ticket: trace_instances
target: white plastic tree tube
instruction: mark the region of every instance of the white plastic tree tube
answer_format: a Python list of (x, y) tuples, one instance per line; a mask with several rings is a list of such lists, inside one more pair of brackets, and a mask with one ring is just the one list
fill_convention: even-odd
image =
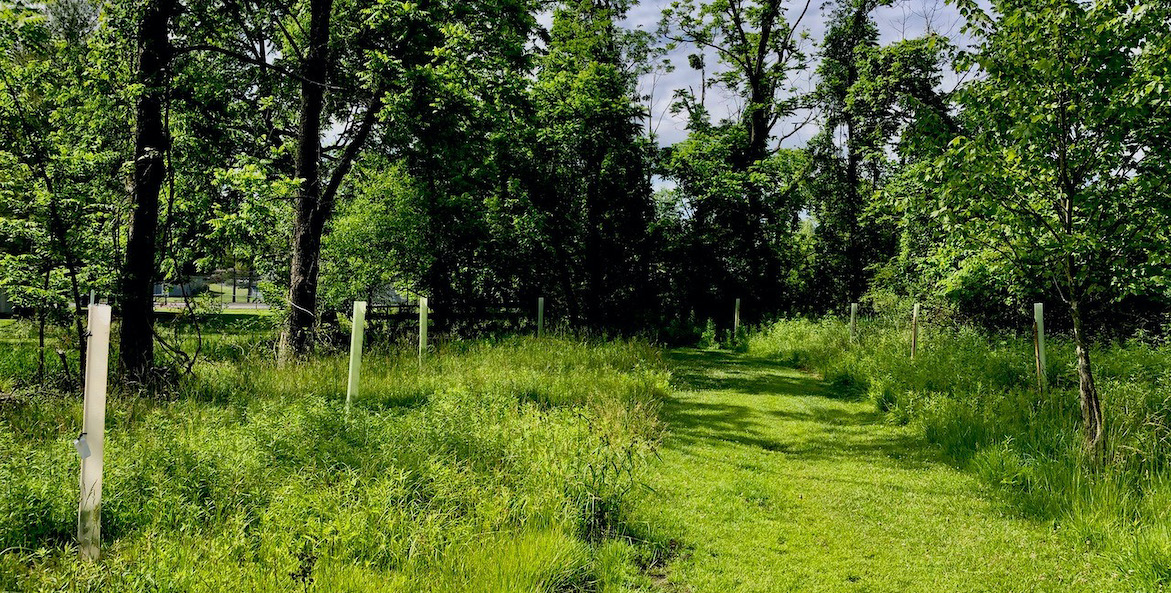
[(543, 337), (544, 317), (544, 311), (545, 301), (544, 297), (538, 297), (537, 320), (537, 337)]
[(365, 317), (368, 302), (355, 300), (353, 308), (352, 327), (350, 349), (349, 372), (345, 409), (348, 416), (352, 400), (358, 393), (360, 377), (360, 370), (364, 339)]
[(1038, 378), (1040, 389), (1045, 390), (1047, 386), (1045, 335), (1044, 316), (1044, 310), (1043, 303), (1034, 303), (1035, 352)]
[(852, 342), (857, 341), (857, 325), (858, 303), (851, 303), (850, 310), (850, 338)]
[(80, 490), (78, 520), (78, 540), (81, 559), (98, 560), (100, 553), (100, 525), (104, 448), (104, 433), (111, 309), (108, 305), (89, 306), (86, 372), (84, 387), (83, 422), (82, 432), (74, 443), (80, 457)]
[(427, 297), (419, 297), (419, 356), (421, 364), (427, 348), (428, 334), (428, 301)]
[(920, 307), (920, 303), (915, 303), (913, 308), (912, 321), (911, 352), (911, 360), (915, 358), (917, 351), (918, 327), (918, 323)]

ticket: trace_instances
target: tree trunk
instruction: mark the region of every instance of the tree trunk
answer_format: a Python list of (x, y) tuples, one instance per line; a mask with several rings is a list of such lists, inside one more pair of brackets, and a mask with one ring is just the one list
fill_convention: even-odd
[(856, 130), (861, 125), (860, 118), (847, 107), (847, 99), (849, 91), (858, 81), (859, 48), (867, 44), (864, 30), (871, 7), (868, 2), (860, 2), (855, 7), (851, 21), (851, 32), (849, 36), (849, 59), (846, 65), (846, 79), (841, 98), (845, 123), (847, 225), (848, 233), (846, 248), (847, 301), (854, 302), (860, 299), (864, 292), (864, 262), (860, 240), (861, 226), (860, 215), (863, 208), (859, 169), (862, 161), (859, 138)]
[(846, 149), (847, 153), (846, 164), (846, 215), (847, 219), (846, 258), (846, 295), (849, 302), (858, 301), (864, 292), (862, 279), (864, 264), (860, 241), (860, 213), (862, 209), (861, 199), (859, 168), (861, 160), (855, 135), (854, 116), (848, 115), (846, 123)]
[(175, 8), (175, 0), (147, 0), (138, 28), (138, 69), (136, 81), (144, 87), (137, 101), (136, 115), (134, 176), (132, 214), (122, 277), (119, 367), (131, 380), (147, 381), (154, 362), (153, 321), (153, 286), (155, 278), (156, 244), (160, 192), (166, 176), (165, 157), (169, 144), (163, 113), (167, 72), (171, 57), (169, 22)]
[(307, 53), (301, 65), (301, 99), (297, 149), (295, 163), (296, 176), (300, 181), (296, 202), (293, 226), (288, 318), (279, 345), (279, 357), (284, 360), (307, 353), (311, 342), (311, 333), (316, 321), (316, 299), (321, 240), (327, 218), (321, 207), (320, 148), (321, 124), (329, 66), (328, 49), (332, 0), (311, 0), (309, 37)]
[(1104, 425), (1100, 402), (1092, 373), (1089, 349), (1083, 325), (1080, 304), (1075, 298), (1069, 302), (1074, 331), (1078, 371), (1080, 403), (1083, 420), (1085, 444), (1087, 451), (1097, 456), (1104, 450), (1105, 444)]

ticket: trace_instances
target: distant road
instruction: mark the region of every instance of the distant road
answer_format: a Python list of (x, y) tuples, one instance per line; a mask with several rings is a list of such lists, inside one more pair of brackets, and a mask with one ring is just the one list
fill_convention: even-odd
[[(271, 307), (266, 303), (221, 303), (222, 309), (226, 312), (268, 311)], [(156, 302), (155, 307), (155, 311), (161, 311), (176, 312), (182, 310), (185, 306), (181, 299), (175, 299), (174, 301), (163, 304)]]

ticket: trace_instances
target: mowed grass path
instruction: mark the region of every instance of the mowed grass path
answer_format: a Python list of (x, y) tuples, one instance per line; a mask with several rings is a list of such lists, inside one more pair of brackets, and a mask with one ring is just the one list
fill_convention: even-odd
[(680, 350), (669, 353), (679, 393), (665, 404), (664, 414), (670, 433), (649, 479), (653, 492), (640, 504), (639, 515), (669, 528), (683, 549), (662, 571), (665, 590), (704, 592), (743, 591), (971, 592), (984, 591), (1122, 591), (1113, 570), (1104, 560), (1059, 537), (1049, 524), (1017, 517), (983, 492), (973, 476), (946, 465), (911, 428), (886, 425), (871, 403), (837, 399), (818, 378), (765, 361), (722, 352)]

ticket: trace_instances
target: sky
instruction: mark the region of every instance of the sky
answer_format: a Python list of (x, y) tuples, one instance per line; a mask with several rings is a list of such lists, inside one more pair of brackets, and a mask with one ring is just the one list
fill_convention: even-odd
[[(884, 44), (919, 37), (930, 31), (946, 35), (960, 43), (963, 20), (957, 9), (943, 0), (896, 0), (891, 6), (879, 8), (874, 14), (880, 33), (880, 42)], [(696, 50), (691, 47), (679, 47), (668, 56), (676, 68), (671, 73), (643, 76), (640, 92), (644, 94), (654, 93), (651, 114), (660, 145), (671, 145), (686, 138), (685, 114), (672, 115), (668, 110), (675, 89), (698, 87), (699, 73), (687, 66), (686, 56)], [(662, 9), (670, 5), (671, 0), (642, 0), (628, 12), (625, 27), (656, 32)], [(817, 49), (813, 44), (820, 43), (830, 8), (817, 8), (823, 3), (819, 0), (815, 0), (800, 26), (809, 32), (810, 39), (804, 49), (808, 55), (815, 56)], [(737, 103), (734, 99), (708, 89), (708, 109), (717, 120), (727, 116), (735, 110)], [(782, 144), (788, 146), (803, 146), (818, 130), (812, 122), (803, 126)], [(804, 77), (796, 81), (799, 88), (810, 90), (814, 84), (811, 67)], [(949, 90), (957, 83), (957, 75), (946, 72), (941, 86)], [(777, 132), (788, 132), (801, 122), (780, 122)], [(797, 14), (805, 3), (791, 0), (792, 11)], [(709, 55), (709, 69), (713, 58)]]

